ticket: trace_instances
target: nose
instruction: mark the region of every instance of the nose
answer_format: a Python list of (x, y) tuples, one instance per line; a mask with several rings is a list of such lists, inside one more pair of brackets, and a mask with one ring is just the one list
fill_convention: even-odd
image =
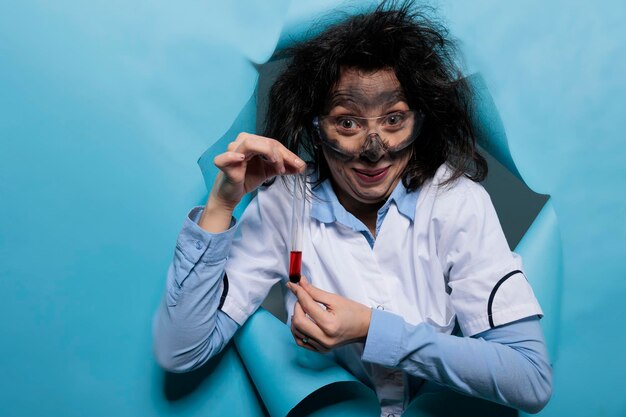
[(368, 135), (360, 153), (359, 158), (366, 161), (374, 163), (380, 160), (384, 155), (387, 151), (386, 148), (379, 135), (375, 133), (371, 133), (373, 134)]

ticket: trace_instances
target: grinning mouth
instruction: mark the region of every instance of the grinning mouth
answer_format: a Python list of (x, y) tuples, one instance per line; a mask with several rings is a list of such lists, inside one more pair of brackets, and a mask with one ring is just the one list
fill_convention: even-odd
[(362, 186), (372, 186), (376, 184), (380, 184), (387, 176), (390, 168), (389, 166), (381, 169), (370, 170), (368, 169), (359, 169), (353, 168), (355, 174)]

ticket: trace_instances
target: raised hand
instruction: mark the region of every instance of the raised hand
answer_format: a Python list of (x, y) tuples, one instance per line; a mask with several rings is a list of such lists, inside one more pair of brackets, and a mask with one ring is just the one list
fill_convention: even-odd
[(265, 181), (277, 175), (291, 175), (305, 172), (305, 162), (275, 139), (246, 133), (242, 133), (237, 136), (236, 140), (228, 145), (227, 151), (214, 158), (214, 163), (220, 170), (217, 176), (199, 224), (204, 229), (214, 233), (226, 230), (229, 226), (232, 212), (245, 194), (254, 190)]

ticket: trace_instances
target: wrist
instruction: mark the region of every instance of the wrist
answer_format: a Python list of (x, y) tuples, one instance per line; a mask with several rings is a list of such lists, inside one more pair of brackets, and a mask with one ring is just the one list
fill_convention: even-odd
[(371, 323), (372, 312), (371, 308), (369, 308), (365, 306), (363, 306), (363, 311), (361, 325), (361, 333), (360, 331), (361, 336), (360, 338), (362, 342), (366, 342), (367, 336), (369, 332), (370, 323)]
[(211, 194), (206, 204), (198, 223), (199, 226), (210, 233), (219, 233), (227, 230), (230, 226), (233, 212), (236, 205), (228, 204), (220, 201)]
[(206, 207), (214, 211), (221, 211), (225, 212), (229, 211), (232, 213), (241, 200), (239, 199), (234, 200), (230, 199), (224, 199), (221, 192), (214, 188), (209, 195), (209, 198), (206, 204)]

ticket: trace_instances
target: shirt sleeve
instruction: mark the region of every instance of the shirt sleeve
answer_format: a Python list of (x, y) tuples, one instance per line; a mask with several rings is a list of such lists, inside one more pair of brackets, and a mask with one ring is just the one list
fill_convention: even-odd
[(461, 337), (440, 333), (427, 323), (421, 323), (415, 326), (406, 323), (400, 316), (385, 311), (373, 310), (369, 332), (362, 357), (364, 361), (401, 369), (410, 374), (445, 386), (461, 393), (482, 398), (531, 413), (539, 412), (547, 403), (551, 395), (552, 383), (552, 374), (538, 317), (531, 317), (480, 333), (472, 337)]
[(240, 325), (244, 324), (248, 317), (253, 314), (267, 296), (273, 285), (280, 281), (287, 281), (288, 274), (289, 248), (287, 244), (290, 228), (292, 198), (282, 179), (277, 179), (271, 186), (259, 188), (257, 194), (246, 208), (240, 219), (225, 268), (228, 286), (221, 309)]
[(196, 224), (203, 208), (195, 207), (189, 214), (178, 237), (174, 257), (167, 273), (165, 294), (153, 320), (153, 349), (158, 362), (164, 369), (175, 372), (184, 372), (196, 368), (221, 351), (232, 337), (239, 326), (226, 314), (218, 310), (224, 287), (223, 281), (224, 269), (235, 230), (235, 220), (231, 219), (231, 227), (225, 232), (213, 234), (204, 230)]
[(463, 334), (469, 336), (474, 335), (489, 329), (533, 315), (542, 316), (543, 313), (524, 274), (521, 258), (510, 250), (491, 200), (488, 194), (481, 185), (466, 178), (461, 178), (455, 187), (441, 192), (436, 201), (434, 221), (437, 235), (437, 252), (446, 281), (450, 291), (450, 300)]

